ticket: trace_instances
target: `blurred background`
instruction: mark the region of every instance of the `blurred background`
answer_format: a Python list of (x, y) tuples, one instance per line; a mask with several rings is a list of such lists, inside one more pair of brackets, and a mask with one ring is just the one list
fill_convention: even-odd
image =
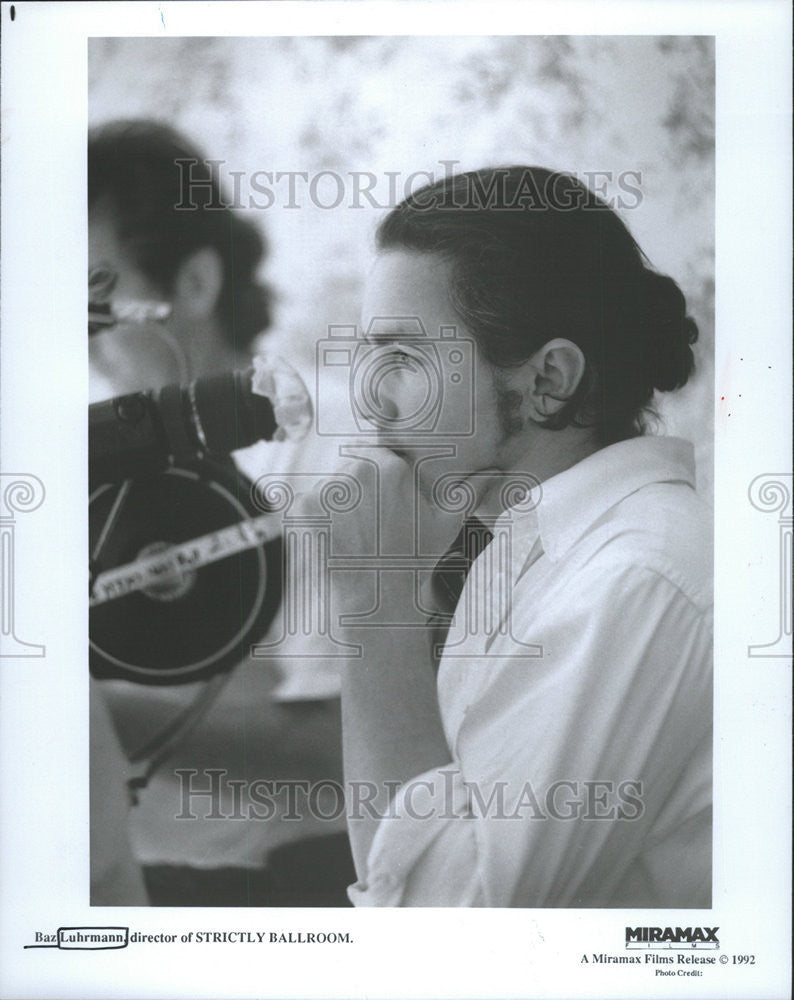
[(685, 37), (409, 37), (335, 37), (249, 38), (99, 38), (89, 43), (89, 125), (121, 117), (152, 117), (178, 128), (219, 165), (227, 198), (266, 234), (270, 250), (262, 274), (276, 291), (274, 320), (266, 342), (312, 376), (316, 342), (326, 336), (327, 325), (357, 323), (360, 289), (372, 252), (374, 228), (389, 206), (426, 181), (445, 172), (502, 163), (538, 164), (578, 175), (614, 204), (656, 268), (673, 276), (682, 287), (700, 330), (697, 377), (673, 399), (659, 401), (664, 431), (688, 437), (697, 445), (699, 488), (709, 498), (712, 490), (714, 227), (714, 59), (712, 39)]

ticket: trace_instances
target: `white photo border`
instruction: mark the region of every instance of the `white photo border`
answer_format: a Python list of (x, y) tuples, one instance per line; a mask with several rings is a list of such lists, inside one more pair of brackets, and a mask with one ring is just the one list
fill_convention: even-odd
[[(790, 10), (785, 2), (605, 2), (326, 2), (274, 3), (2, 3), (2, 95), (2, 467), (4, 479), (29, 477), (17, 492), (17, 512), (0, 527), (15, 542), (13, 572), (3, 570), (6, 599), (14, 602), (14, 634), (4, 633), (0, 669), (2, 728), (0, 994), (17, 997), (466, 997), (705, 997), (709, 1000), (785, 996), (790, 982), (790, 785), (791, 657), (748, 653), (780, 632), (785, 592), (780, 544), (791, 524), (791, 324), (791, 161)], [(88, 37), (117, 35), (392, 34), (675, 34), (716, 36), (717, 130), (715, 472), (716, 560), (714, 892), (712, 910), (675, 912), (606, 910), (324, 911), (94, 908), (88, 906), (87, 617), (84, 576), (86, 455), (85, 226), (86, 45)], [(684, 924), (719, 926), (723, 955), (753, 955), (756, 962), (716, 967), (701, 978), (666, 981), (625, 968), (581, 965), (581, 954), (622, 950), (625, 926)], [(349, 934), (350, 942), (329, 953), (329, 945), (154, 943), (93, 954), (26, 949), (38, 933), (89, 925), (122, 925), (146, 934), (312, 930)], [(788, 484), (788, 526), (774, 502), (775, 483)]]

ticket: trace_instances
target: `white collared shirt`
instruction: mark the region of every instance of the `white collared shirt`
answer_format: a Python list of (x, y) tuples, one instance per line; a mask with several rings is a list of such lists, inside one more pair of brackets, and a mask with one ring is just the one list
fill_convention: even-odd
[(711, 514), (695, 492), (692, 446), (674, 438), (643, 437), (611, 445), (544, 483), (537, 507), (510, 508), (496, 521), (494, 540), (474, 563), (462, 593), (439, 669), (438, 698), (451, 759), (448, 765), (422, 774), (399, 790), (389, 816), (381, 819), (369, 856), (367, 878), (348, 890), (356, 906), (709, 907), (711, 896), (712, 641)]

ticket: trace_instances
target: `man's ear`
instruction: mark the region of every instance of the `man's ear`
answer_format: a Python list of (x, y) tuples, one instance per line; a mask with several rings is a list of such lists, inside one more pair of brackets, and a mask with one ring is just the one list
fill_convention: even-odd
[(224, 278), (222, 261), (219, 253), (211, 247), (206, 247), (194, 252), (181, 263), (177, 271), (173, 288), (174, 303), (185, 317), (195, 320), (207, 319), (214, 315), (222, 289)]
[(535, 419), (541, 421), (553, 416), (563, 408), (575, 393), (584, 375), (586, 364), (583, 352), (575, 343), (562, 338), (557, 338), (543, 345), (528, 362), (532, 372), (529, 390), (528, 403)]

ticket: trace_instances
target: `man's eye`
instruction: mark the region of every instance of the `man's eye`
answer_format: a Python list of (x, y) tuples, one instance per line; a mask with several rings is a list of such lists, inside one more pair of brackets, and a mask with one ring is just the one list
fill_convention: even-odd
[(379, 357), (383, 360), (387, 359), (390, 363), (414, 370), (421, 366), (425, 357), (415, 349), (398, 341), (385, 342), (381, 341), (367, 342), (376, 349)]
[(399, 343), (393, 343), (390, 348), (390, 354), (398, 359), (408, 361), (406, 362), (418, 363), (420, 359), (417, 356), (417, 354), (414, 350)]

